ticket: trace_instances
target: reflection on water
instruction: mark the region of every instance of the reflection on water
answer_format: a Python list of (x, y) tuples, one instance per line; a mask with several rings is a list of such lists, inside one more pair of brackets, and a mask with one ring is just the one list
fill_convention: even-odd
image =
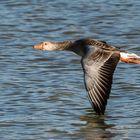
[(116, 136), (117, 135), (109, 130), (110, 129), (115, 126), (112, 124), (107, 124), (105, 121), (105, 117), (107, 116), (96, 116), (92, 113), (88, 113), (86, 116), (82, 116), (81, 119), (81, 120), (86, 122), (86, 127), (81, 128), (80, 132), (81, 134), (79, 135), (84, 135), (82, 136), (86, 138), (84, 139), (92, 140), (93, 138), (98, 139), (102, 139), (100, 140), (107, 138), (105, 139), (109, 139), (112, 138)]
[(139, 65), (119, 64), (114, 75), (114, 81), (105, 116), (97, 116), (92, 110), (88, 100), (83, 81), (83, 74), (80, 62), (80, 58), (74, 54), (69, 52), (46, 52), (36, 51), (32, 49), (32, 45), (45, 40), (59, 41), (62, 40), (72, 40), (87, 37), (93, 37), (110, 43), (135, 53), (140, 54), (139, 40), (140, 36), (140, 15), (140, 4), (139, 0), (129, 1), (113, 0), (115, 1), (100, 0), (90, 1), (92, 0), (82, 1), (78, 0), (73, 2), (66, 0), (51, 1), (51, 0), (37, 2), (36, 0), (26, 1), (0, 1), (0, 15), (1, 19), (0, 28), (0, 89), (0, 139), (5, 140), (21, 140), (50, 139), (57, 140), (68, 139), (107, 140), (126, 139), (139, 140), (140, 136), (140, 100), (139, 96), (140, 88), (140, 76)]

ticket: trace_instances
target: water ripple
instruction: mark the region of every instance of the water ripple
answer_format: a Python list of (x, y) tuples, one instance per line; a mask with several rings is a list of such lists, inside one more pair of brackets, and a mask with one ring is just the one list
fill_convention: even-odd
[(13, 140), (55, 139), (75, 139), (79, 140), (84, 139), (102, 139), (106, 140), (119, 139), (134, 139), (136, 140), (140, 138), (140, 131), (139, 127), (140, 119), (139, 115), (140, 109), (140, 100), (139, 96), (140, 89), (139, 66), (120, 63), (115, 72), (113, 85), (105, 116), (97, 116), (93, 111), (88, 100), (83, 81), (83, 74), (80, 62), (80, 57), (70, 52), (45, 52), (32, 50), (32, 46), (36, 43), (46, 40), (58, 41), (67, 40), (73, 40), (85, 37), (92, 37), (109, 42), (109, 43), (135, 53), (140, 54), (139, 42), (140, 34), (140, 15), (140, 3), (138, 0), (132, 1), (124, 1), (116, 0), (112, 1), (102, 0), (73, 1), (63, 0), (55, 1), (47, 0), (49, 1), (42, 0), (38, 2), (34, 0), (28, 1), (8, 1), (0, 1), (0, 15), (1, 19), (0, 28), (0, 69), (0, 89), (1, 93), (0, 100), (0, 138), (4, 140)]

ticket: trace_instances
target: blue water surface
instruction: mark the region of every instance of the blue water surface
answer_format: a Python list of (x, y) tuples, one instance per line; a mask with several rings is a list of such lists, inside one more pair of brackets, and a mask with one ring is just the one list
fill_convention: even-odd
[(53, 41), (74, 40), (86, 37), (90, 37), (106, 41), (111, 44), (140, 55), (140, 0), (115, 0), (111, 1), (105, 0), (78, 0), (74, 1), (64, 0), (26, 0), (22, 1), (10, 0), (1, 0), (0, 3), (0, 140), (69, 140), (73, 139), (80, 140), (140, 140), (140, 66), (138, 65), (120, 63), (117, 68), (114, 75), (114, 82), (108, 103), (106, 112), (104, 116), (97, 116), (93, 111), (88, 100), (83, 81), (83, 74), (80, 62), (80, 57), (70, 52), (50, 52), (34, 51), (31, 46), (41, 41)]

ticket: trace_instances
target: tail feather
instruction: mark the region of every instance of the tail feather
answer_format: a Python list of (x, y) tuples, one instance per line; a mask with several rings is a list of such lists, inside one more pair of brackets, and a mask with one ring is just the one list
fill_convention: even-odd
[(120, 52), (120, 60), (123, 62), (127, 63), (131, 63), (140, 64), (140, 56), (136, 55), (135, 53), (125, 52), (121, 51), (123, 52)]

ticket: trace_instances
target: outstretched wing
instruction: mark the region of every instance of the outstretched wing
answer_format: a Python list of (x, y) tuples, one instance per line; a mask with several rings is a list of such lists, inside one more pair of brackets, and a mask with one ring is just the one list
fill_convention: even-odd
[(110, 92), (112, 83), (113, 75), (115, 69), (120, 58), (120, 56), (119, 52), (115, 51), (112, 51), (104, 50), (100, 48), (94, 48), (92, 52), (91, 50), (83, 59), (82, 57), (82, 61), (81, 61), (84, 72), (84, 77), (86, 89), (88, 93), (91, 104), (96, 113), (100, 114), (104, 114), (105, 109), (107, 104), (107, 100), (109, 97)]

